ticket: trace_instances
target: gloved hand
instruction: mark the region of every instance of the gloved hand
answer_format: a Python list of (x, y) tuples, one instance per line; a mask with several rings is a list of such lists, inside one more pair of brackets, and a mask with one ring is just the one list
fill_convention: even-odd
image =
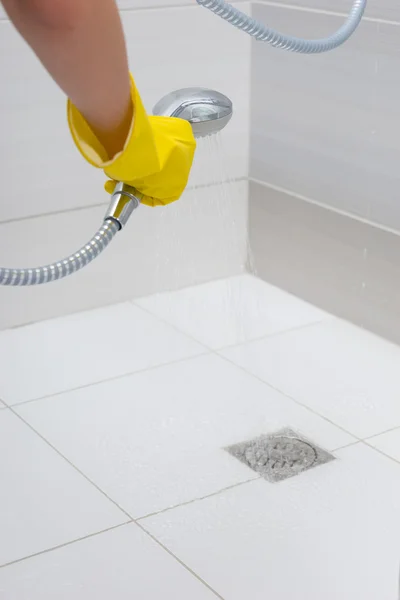
[(196, 144), (190, 124), (185, 120), (167, 117), (148, 116), (132, 78), (132, 98), (134, 109), (133, 124), (123, 150), (110, 161), (102, 145), (94, 134), (84, 118), (71, 101), (68, 101), (68, 120), (71, 133), (77, 147), (84, 158), (95, 167), (103, 169), (105, 173), (111, 180), (106, 183), (106, 189), (109, 193), (113, 192), (116, 182), (121, 181), (135, 188), (145, 196), (140, 201), (150, 206), (165, 205), (179, 199), (187, 184), (193, 160)]

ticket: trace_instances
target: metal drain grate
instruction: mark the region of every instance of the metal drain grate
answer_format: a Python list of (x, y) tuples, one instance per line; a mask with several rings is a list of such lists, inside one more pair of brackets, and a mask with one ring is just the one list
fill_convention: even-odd
[(273, 434), (264, 435), (252, 440), (234, 445), (226, 449), (229, 453), (271, 482), (276, 482), (284, 480), (316, 466), (332, 461), (334, 457), (329, 453), (313, 444), (302, 436), (289, 429), (285, 429)]

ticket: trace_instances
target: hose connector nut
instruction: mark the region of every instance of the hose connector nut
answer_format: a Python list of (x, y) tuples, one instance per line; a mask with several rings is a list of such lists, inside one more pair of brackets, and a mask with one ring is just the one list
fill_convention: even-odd
[(142, 195), (132, 187), (119, 181), (119, 183), (117, 183), (104, 219), (104, 221), (113, 221), (117, 223), (121, 229), (125, 226), (133, 212), (139, 207)]

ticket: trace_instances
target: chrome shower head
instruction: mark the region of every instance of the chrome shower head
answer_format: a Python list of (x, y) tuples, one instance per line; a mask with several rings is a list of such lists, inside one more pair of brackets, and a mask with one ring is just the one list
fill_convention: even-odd
[(161, 99), (155, 106), (153, 110), (153, 115), (175, 117), (189, 121), (192, 126), (193, 132), (196, 138), (208, 136), (220, 131), (227, 125), (231, 118), (233, 113), (233, 106), (231, 100), (224, 95), (213, 90), (197, 87), (199, 88), (186, 88), (172, 92)]

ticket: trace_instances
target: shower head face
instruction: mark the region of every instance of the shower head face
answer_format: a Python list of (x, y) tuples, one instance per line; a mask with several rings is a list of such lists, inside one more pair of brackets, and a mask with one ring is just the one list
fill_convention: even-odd
[(229, 122), (233, 113), (233, 106), (231, 100), (221, 93), (208, 89), (207, 88), (186, 88), (172, 92), (160, 100), (155, 106), (153, 110), (154, 115), (180, 118), (186, 120), (191, 124), (195, 138), (205, 137), (216, 133), (222, 130)]

